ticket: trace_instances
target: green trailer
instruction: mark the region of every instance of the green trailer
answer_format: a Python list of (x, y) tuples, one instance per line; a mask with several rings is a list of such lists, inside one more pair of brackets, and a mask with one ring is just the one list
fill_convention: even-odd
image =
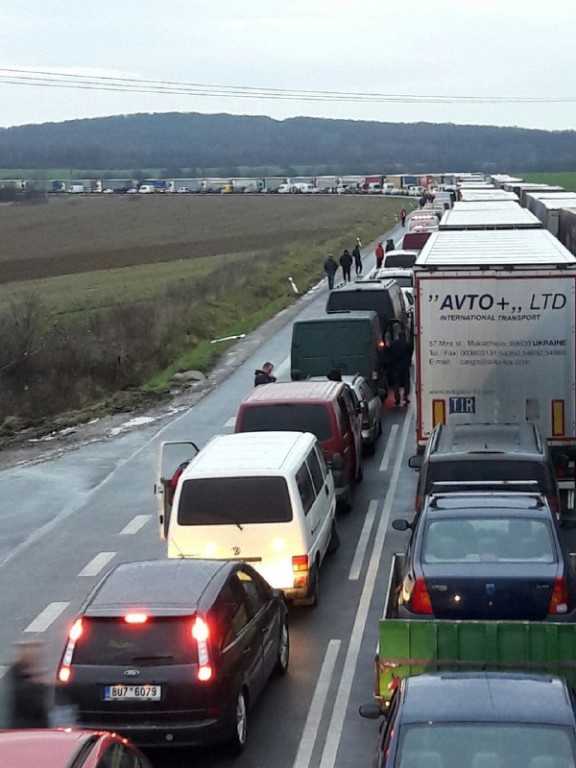
[(394, 618), (396, 592), (402, 559), (402, 555), (394, 555), (389, 582), (390, 586), (383, 619), (380, 620), (378, 649), (376, 660), (376, 697), (383, 705), (389, 700), (400, 678), (427, 672), (477, 670), (530, 672), (565, 677), (571, 685), (576, 686), (576, 624), (564, 623), (510, 621), (473, 621), (415, 620)]

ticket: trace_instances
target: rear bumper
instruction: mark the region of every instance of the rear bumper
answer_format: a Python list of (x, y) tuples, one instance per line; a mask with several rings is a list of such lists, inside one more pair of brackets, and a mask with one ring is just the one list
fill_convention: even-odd
[(448, 622), (462, 621), (495, 622), (518, 622), (518, 624), (535, 623), (542, 621), (546, 623), (576, 623), (576, 608), (565, 614), (549, 614), (541, 620), (522, 618), (504, 618), (500, 617), (494, 618), (461, 617), (455, 618), (438, 617), (434, 614), (419, 614), (413, 613), (404, 606), (398, 605), (398, 618), (403, 620), (420, 621), (440, 621), (445, 620)]

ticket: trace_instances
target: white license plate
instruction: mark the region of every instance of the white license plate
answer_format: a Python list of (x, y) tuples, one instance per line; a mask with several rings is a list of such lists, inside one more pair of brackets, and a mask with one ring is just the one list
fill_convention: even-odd
[(157, 685), (130, 685), (118, 684), (104, 687), (104, 701), (135, 701), (139, 700), (150, 701), (159, 701), (161, 698), (161, 686)]

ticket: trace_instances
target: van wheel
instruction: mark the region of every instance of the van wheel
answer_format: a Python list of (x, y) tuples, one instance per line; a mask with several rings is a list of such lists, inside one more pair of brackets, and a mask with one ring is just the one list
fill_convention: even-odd
[(340, 499), (338, 503), (338, 511), (342, 513), (347, 513), (351, 511), (352, 505), (352, 491), (350, 486), (348, 486), (345, 496)]
[(290, 650), (289, 632), (287, 623), (285, 620), (282, 625), (280, 636), (277, 660), (274, 671), (275, 675), (279, 676), (283, 676), (288, 670)]
[(360, 483), (362, 481), (363, 477), (363, 469), (362, 464), (360, 464), (356, 476), (356, 483)]
[(318, 603), (319, 581), (318, 565), (315, 562), (310, 571), (310, 581), (308, 595), (305, 599), (298, 602), (303, 605), (307, 605), (312, 607), (316, 607)]
[(335, 520), (332, 525), (331, 534), (327, 549), (327, 554), (332, 554), (336, 552), (340, 546), (340, 539)]
[(243, 751), (246, 742), (248, 730), (248, 709), (245, 689), (243, 687), (238, 694), (236, 702), (233, 729), (232, 735), (229, 742), (230, 748), (233, 754), (238, 754)]

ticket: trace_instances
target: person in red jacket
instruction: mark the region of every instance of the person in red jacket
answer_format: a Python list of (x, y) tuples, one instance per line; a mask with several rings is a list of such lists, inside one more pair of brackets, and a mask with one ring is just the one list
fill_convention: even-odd
[(384, 256), (384, 250), (381, 240), (377, 244), (375, 251), (376, 263), (376, 267), (377, 269), (381, 268), (383, 262)]

